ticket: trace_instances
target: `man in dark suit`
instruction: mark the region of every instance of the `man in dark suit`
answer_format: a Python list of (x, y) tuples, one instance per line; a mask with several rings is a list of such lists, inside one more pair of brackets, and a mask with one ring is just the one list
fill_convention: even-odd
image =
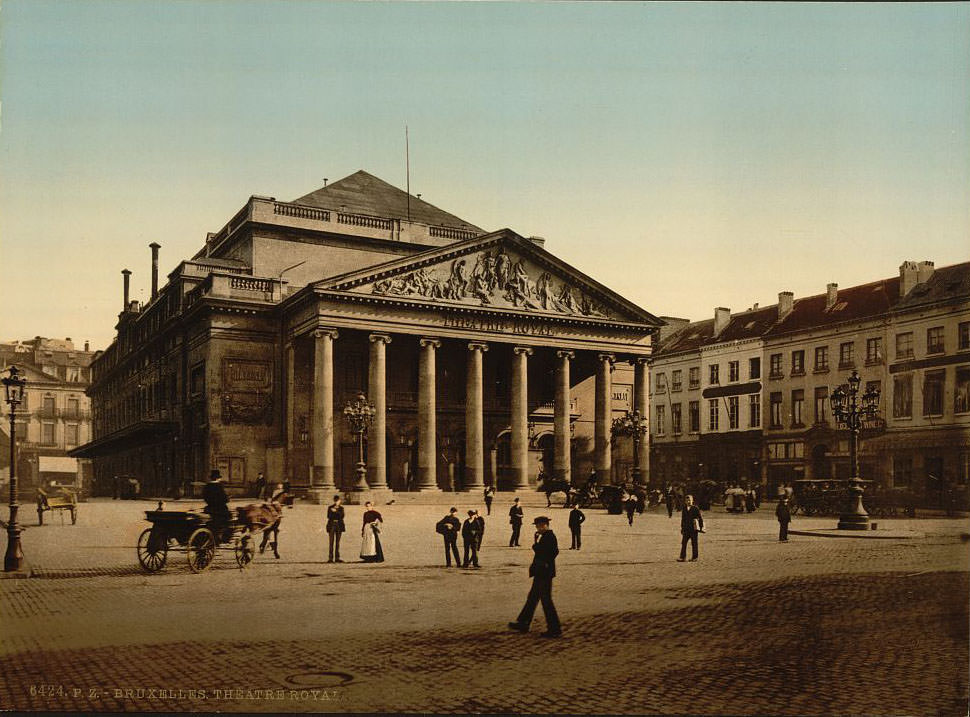
[(329, 555), (328, 562), (344, 562), (340, 559), (339, 550), (339, 545), (342, 534), (345, 530), (344, 513), (344, 508), (341, 504), (341, 496), (338, 494), (333, 497), (333, 503), (327, 508), (327, 517), (326, 530), (329, 536)]
[(780, 530), (779, 535), (779, 541), (788, 542), (788, 531), (791, 520), (791, 512), (787, 496), (783, 496), (779, 499), (776, 511), (776, 516), (779, 523)]
[(571, 532), (572, 543), (570, 549), (581, 549), (581, 526), (585, 519), (585, 514), (580, 510), (578, 506), (574, 506), (570, 512), (568, 520), (568, 524)]
[(474, 519), (476, 523), (478, 532), (476, 549), (480, 551), (484, 535), (485, 527), (485, 520), (476, 509), (474, 512)]
[(484, 487), (484, 501), (486, 506), (487, 514), (490, 515), (491, 509), (495, 491), (492, 485)]
[(446, 567), (451, 567), (451, 558), (453, 553), (456, 568), (461, 566), (457, 545), (457, 538), (462, 525), (457, 517), (457, 508), (452, 507), (448, 515), (441, 519), (436, 526), (436, 531), (440, 533), (443, 537), (446, 562)]
[(480, 537), (479, 524), (475, 516), (475, 510), (468, 510), (468, 516), (464, 522), (461, 531), (463, 540), (464, 552), (464, 558), (462, 567), (468, 568), (470, 564), (476, 568), (480, 567), (478, 560), (478, 546)]
[(547, 632), (540, 633), (542, 637), (557, 638), (561, 636), (561, 624), (551, 596), (552, 581), (556, 574), (555, 559), (559, 552), (557, 539), (549, 527), (550, 518), (543, 516), (535, 518), (536, 532), (533, 546), (534, 556), (529, 572), (533, 582), (525, 604), (516, 621), (509, 623), (509, 629), (524, 633), (529, 630), (537, 604), (541, 601), (547, 625)]
[(205, 503), (203, 511), (210, 516), (213, 530), (219, 538), (225, 539), (224, 533), (232, 519), (228, 506), (229, 499), (224, 487), (221, 482), (221, 472), (217, 469), (212, 469), (209, 480), (203, 488), (202, 496)]
[(688, 541), (691, 541), (692, 553), (691, 561), (698, 561), (698, 534), (703, 531), (703, 518), (698, 507), (693, 504), (693, 495), (686, 495), (684, 499), (684, 506), (681, 516), (681, 523), (682, 543), (679, 561), (683, 563), (686, 559), (686, 552)]
[(523, 510), (519, 504), (519, 498), (515, 497), (509, 512), (510, 519), (510, 523), (512, 527), (512, 531), (510, 539), (509, 547), (519, 546), (520, 532), (523, 520), (524, 514)]

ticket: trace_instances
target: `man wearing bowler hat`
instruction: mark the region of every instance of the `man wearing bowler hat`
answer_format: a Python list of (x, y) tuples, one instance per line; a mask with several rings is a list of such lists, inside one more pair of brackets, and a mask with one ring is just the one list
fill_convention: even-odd
[(521, 632), (528, 632), (537, 604), (541, 601), (548, 630), (540, 635), (547, 638), (557, 638), (561, 636), (561, 625), (551, 596), (552, 580), (556, 576), (555, 559), (559, 552), (556, 536), (549, 527), (550, 519), (544, 516), (538, 516), (534, 521), (536, 532), (533, 546), (534, 556), (529, 572), (533, 582), (525, 604), (516, 621), (509, 623), (509, 629)]

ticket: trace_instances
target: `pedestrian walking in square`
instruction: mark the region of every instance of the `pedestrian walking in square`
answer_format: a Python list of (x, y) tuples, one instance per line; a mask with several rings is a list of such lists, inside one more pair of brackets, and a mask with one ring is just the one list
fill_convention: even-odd
[(672, 518), (674, 507), (674, 498), (673, 489), (670, 485), (666, 485), (664, 490), (664, 494), (665, 502), (668, 514), (668, 518)]
[(477, 550), (480, 551), (482, 545), (485, 529), (485, 520), (476, 509), (474, 512), (474, 519), (478, 528)]
[(360, 556), (364, 562), (384, 562), (384, 556), (381, 538), (383, 520), (381, 515), (378, 511), (374, 510), (371, 501), (366, 501), (361, 532), (362, 542)]
[(509, 629), (521, 632), (528, 632), (537, 606), (541, 602), (546, 622), (547, 630), (540, 635), (549, 638), (559, 638), (562, 632), (560, 621), (552, 599), (552, 580), (556, 576), (555, 559), (559, 552), (556, 537), (549, 527), (550, 519), (544, 516), (535, 518), (536, 531), (533, 545), (534, 557), (528, 573), (533, 579), (532, 585), (524, 606), (515, 621), (509, 623)]
[(703, 517), (698, 507), (693, 504), (693, 496), (688, 494), (684, 499), (684, 507), (681, 514), (681, 526), (682, 542), (679, 561), (683, 563), (686, 559), (687, 543), (691, 542), (692, 552), (691, 561), (698, 561), (698, 534), (704, 531)]
[(509, 547), (519, 547), (520, 533), (524, 515), (523, 510), (519, 504), (519, 498), (515, 497), (509, 512), (511, 528), (511, 534)]
[(441, 519), (436, 525), (436, 531), (443, 536), (446, 563), (446, 567), (451, 567), (451, 561), (452, 555), (454, 556), (455, 568), (460, 567), (461, 563), (457, 546), (457, 540), (459, 532), (461, 528), (461, 523), (457, 516), (457, 508), (452, 507), (448, 515)]
[(624, 493), (623, 504), (628, 520), (629, 524), (632, 528), (634, 516), (638, 503), (637, 497), (631, 493)]
[(490, 515), (491, 509), (495, 491), (492, 485), (484, 487), (484, 502), (486, 506), (487, 515)]
[(581, 550), (581, 527), (586, 518), (584, 513), (578, 506), (574, 506), (570, 512), (568, 520), (568, 525), (571, 532), (571, 549)]
[(466, 568), (470, 565), (476, 568), (480, 567), (478, 559), (478, 547), (480, 536), (479, 525), (476, 519), (474, 510), (468, 510), (468, 516), (464, 522), (461, 531), (463, 540), (464, 556), (462, 567)]
[(342, 535), (345, 531), (344, 512), (344, 508), (341, 503), (341, 496), (338, 494), (333, 496), (333, 503), (327, 508), (327, 519), (326, 528), (329, 538), (328, 562), (343, 562), (340, 557), (340, 542)]
[(791, 512), (787, 496), (782, 496), (779, 500), (776, 509), (776, 516), (779, 523), (779, 541), (784, 542), (788, 542), (788, 531), (791, 520)]

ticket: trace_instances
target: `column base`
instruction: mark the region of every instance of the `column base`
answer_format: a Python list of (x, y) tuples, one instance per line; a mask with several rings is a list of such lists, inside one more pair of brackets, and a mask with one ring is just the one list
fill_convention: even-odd
[(869, 529), (869, 515), (863, 515), (861, 516), (854, 513), (840, 516), (840, 520), (837, 526), (839, 530), (854, 530), (865, 531)]
[(0, 579), (17, 579), (30, 578), (32, 575), (32, 568), (24, 561), (18, 570), (13, 570), (0, 572)]
[(392, 490), (388, 488), (370, 488), (363, 490), (358, 490), (346, 491), (342, 493), (344, 505), (362, 505), (370, 500), (375, 506), (387, 505), (392, 500), (394, 494)]
[(309, 503), (318, 505), (329, 504), (335, 494), (340, 492), (335, 486), (327, 487), (316, 486), (307, 490), (305, 496), (305, 500)]

